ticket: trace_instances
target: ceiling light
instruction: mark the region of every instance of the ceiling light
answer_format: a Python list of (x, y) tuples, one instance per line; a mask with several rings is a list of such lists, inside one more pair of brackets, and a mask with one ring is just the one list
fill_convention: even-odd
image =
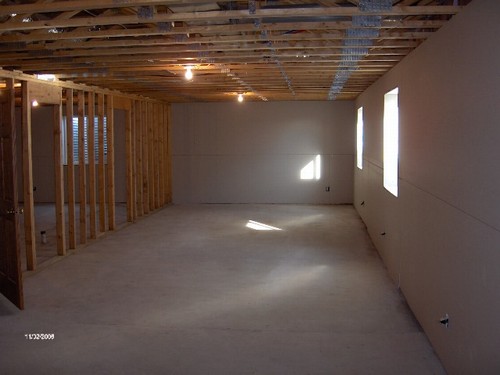
[(190, 67), (186, 67), (185, 77), (188, 81), (189, 80), (193, 79), (193, 75), (192, 68)]
[(238, 97), (239, 98), (237, 99), (239, 103), (240, 101), (240, 103), (243, 102), (244, 99), (243, 94), (239, 94)]

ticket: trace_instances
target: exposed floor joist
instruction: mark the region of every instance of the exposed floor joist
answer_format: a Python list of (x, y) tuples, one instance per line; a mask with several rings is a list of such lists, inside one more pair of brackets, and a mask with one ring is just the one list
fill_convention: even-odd
[[(3, 0), (0, 4), (0, 66), (7, 70), (18, 70), (32, 74), (55, 74), (60, 79), (174, 102), (193, 101), (219, 101), (232, 100), (240, 93), (253, 100), (308, 100), (353, 99), (461, 10), (471, 0), (381, 0), (377, 1), (314, 0), (239, 1), (159, 0), (20, 1)], [(183, 77), (186, 67), (191, 67), (196, 77), (188, 83)], [(376, 2), (379, 9), (370, 8)]]

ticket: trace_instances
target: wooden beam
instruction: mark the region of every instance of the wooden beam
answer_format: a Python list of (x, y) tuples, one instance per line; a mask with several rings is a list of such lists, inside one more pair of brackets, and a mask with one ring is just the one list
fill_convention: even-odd
[[(14, 59), (20, 65), (24, 60), (28, 63), (45, 62), (52, 60), (58, 60), (64, 57), (71, 57), (70, 63), (78, 63), (78, 57), (97, 61), (97, 57), (113, 56), (116, 60), (118, 55), (138, 55), (144, 60), (147, 55), (157, 56), (161, 55), (166, 56), (179, 54), (198, 54), (201, 47), (204, 55), (235, 52), (240, 54), (244, 52), (250, 53), (254, 56), (260, 56), (271, 51), (286, 53), (290, 53), (295, 56), (305, 53), (309, 55), (314, 51), (321, 52), (329, 49), (339, 54), (345, 47), (344, 42), (347, 38), (342, 34), (333, 39), (324, 39), (311, 37), (307, 40), (302, 38), (277, 40), (272, 49), (263, 41), (257, 37), (250, 38), (246, 41), (231, 43), (205, 43), (192, 46), (170, 44), (165, 42), (161, 45), (142, 47), (119, 47), (58, 50), (49, 55), (40, 55), (34, 56), (28, 51), (22, 53), (18, 52), (5, 52), (0, 57), (0, 63), (11, 64)], [(418, 43), (415, 39), (426, 39), (432, 34), (428, 32), (392, 33), (386, 41), (382, 36), (362, 39), (370, 49), (376, 48), (380, 51), (398, 48), (404, 49), (417, 47)], [(376, 39), (381, 41), (373, 41)]]
[(144, 215), (143, 192), (143, 146), (142, 119), (142, 101), (136, 100), (134, 103), (134, 107), (135, 109), (134, 114), (135, 122), (134, 120), (135, 130), (135, 147), (136, 155), (135, 153), (136, 185), (136, 198), (137, 216), (139, 217)]
[(132, 203), (133, 222), (137, 219), (138, 215), (137, 198), (137, 188), (136, 190), (137, 182), (137, 151), (136, 147), (137, 143), (137, 129), (135, 121), (136, 117), (135, 113), (137, 109), (134, 101), (131, 101), (130, 121), (131, 123), (131, 148), (132, 152), (131, 156), (132, 174), (132, 187), (131, 185), (132, 193)]
[[(239, 48), (219, 54), (216, 50), (204, 52), (203, 58), (199, 58), (199, 53), (195, 51), (175, 50), (175, 48), (149, 48), (149, 53), (134, 53), (134, 49), (130, 49), (127, 55), (126, 50), (122, 51), (128, 56), (124, 62), (124, 56), (119, 54), (108, 56), (104, 55), (94, 56), (90, 59), (95, 66), (101, 69), (97, 74), (85, 76), (99, 82), (103, 79), (113, 76), (109, 69), (121, 66), (128, 66), (132, 63), (139, 64), (145, 64), (150, 60), (161, 60), (164, 67), (172, 68), (171, 65), (176, 68), (187, 65), (205, 65), (204, 60), (210, 60), (212, 65), (231, 63), (253, 63), (257, 62), (269, 64), (276, 60), (294, 62), (311, 63), (313, 58), (321, 58), (323, 62), (334, 59), (340, 60), (344, 56), (351, 56), (350, 52), (340, 45), (309, 48), (305, 47), (281, 48), (269, 49), (269, 47), (261, 46), (254, 48)], [(50, 69), (65, 70), (72, 70), (84, 68), (89, 61), (89, 57), (72, 57), (66, 60), (60, 60), (56, 58), (28, 59), (29, 60), (17, 59), (3, 60), (0, 56), (0, 62), (5, 66), (14, 65), (26, 71), (34, 69), (45, 71)], [(417, 44), (408, 43), (402, 46), (389, 46), (379, 45), (369, 46), (369, 53), (370, 57), (383, 56), (406, 56)], [(432, 34), (425, 32), (424, 39)], [(304, 60), (302, 53), (306, 53), (306, 59)], [(221, 46), (220, 50), (225, 50)], [(169, 73), (171, 77), (175, 75)]]
[(62, 81), (58, 80), (54, 81), (43, 81), (39, 79), (33, 75), (27, 74), (17, 70), (6, 70), (0, 67), (0, 77), (24, 81), (39, 83), (46, 87), (71, 88), (75, 90), (93, 91), (94, 93), (98, 93), (109, 94), (126, 98), (143, 100), (144, 96), (140, 95), (136, 95), (128, 93), (119, 92), (115, 90), (94, 86), (85, 85), (67, 81)]
[(60, 87), (48, 86), (40, 82), (30, 82), (29, 89), (31, 99), (36, 99), (39, 103), (59, 105), (62, 101), (62, 91)]
[(99, 207), (99, 228), (100, 232), (106, 232), (106, 194), (105, 171), (105, 166), (104, 129), (104, 117), (105, 109), (104, 94), (98, 94), (97, 97), (98, 129), (98, 185)]
[(171, 116), (171, 105), (165, 105), (166, 111), (166, 118), (167, 120), (165, 125), (166, 137), (166, 141), (167, 149), (166, 147), (167, 169), (167, 202), (172, 204), (172, 159), (171, 161), (172, 155), (172, 142), (171, 129), (172, 125)]
[(147, 103), (148, 119), (147, 125), (148, 137), (148, 178), (149, 196), (149, 210), (152, 211), (155, 209), (155, 172), (154, 149), (154, 120), (155, 122), (153, 103), (149, 102)]
[(54, 161), (55, 199), (56, 234), (57, 250), (57, 254), (61, 256), (66, 255), (66, 244), (64, 204), (64, 178), (62, 154), (62, 105), (53, 105), (53, 124), (54, 146)]
[(75, 249), (77, 241), (76, 238), (76, 217), (75, 202), (76, 204), (75, 195), (75, 177), (74, 154), (74, 145), (73, 141), (74, 137), (72, 120), (74, 115), (73, 112), (73, 89), (66, 89), (66, 103), (65, 107), (66, 111), (66, 133), (67, 177), (68, 213), (68, 223), (69, 249)]
[(157, 209), (160, 207), (160, 197), (159, 193), (160, 181), (159, 177), (160, 175), (160, 166), (159, 162), (160, 158), (159, 153), (159, 106), (157, 103), (153, 103), (153, 112), (154, 116), (153, 127), (153, 151), (154, 173), (154, 208)]
[(113, 95), (106, 95), (106, 120), (107, 142), (107, 190), (108, 230), (115, 230), (116, 226), (115, 207), (115, 180), (114, 135), (114, 114)]
[[(123, 15), (91, 18), (85, 17), (66, 19), (57, 19), (27, 22), (16, 22), (0, 24), (0, 31), (26, 31), (40, 29), (67, 28), (114, 25), (131, 25), (161, 23), (207, 21), (225, 21), (229, 19), (251, 20), (265, 18), (272, 18), (279, 19), (292, 17), (297, 19), (315, 17), (348, 17), (366, 15), (368, 12), (362, 12), (356, 7), (305, 7), (303, 8), (265, 9), (257, 9), (253, 15), (246, 10), (215, 11), (203, 12), (156, 13), (150, 17), (142, 18), (137, 15)], [(390, 16), (414, 16), (437, 15), (452, 15), (457, 13), (463, 8), (460, 6), (394, 6), (390, 10), (373, 13), (373, 15)]]
[(21, 83), (22, 87), (22, 128), (23, 182), (24, 204), (24, 220), (25, 246), (27, 265), (27, 270), (35, 270), (37, 265), (36, 252), (35, 226), (34, 209), (33, 184), (32, 159), (32, 141), (31, 102), (29, 93), (28, 82), (24, 81)]
[(163, 129), (162, 125), (163, 121), (163, 109), (162, 105), (157, 103), (156, 105), (157, 107), (158, 118), (157, 127), (157, 138), (158, 148), (157, 152), (158, 164), (158, 180), (159, 178), (158, 185), (158, 202), (160, 207), (164, 206), (163, 197), (162, 179), (163, 177), (163, 146), (162, 141), (163, 143), (162, 137)]
[(169, 161), (168, 157), (169, 149), (168, 119), (168, 104), (162, 104), (163, 111), (164, 113), (163, 118), (164, 116), (163, 128), (164, 136), (163, 134), (164, 140), (164, 164), (165, 172), (164, 176), (165, 194), (165, 204), (171, 203), (169, 201)]
[[(7, 43), (25, 43), (37, 41), (47, 41), (82, 40), (82, 47), (87, 44), (83, 41), (88, 39), (131, 38), (137, 38), (145, 43), (144, 39), (138, 37), (167, 36), (175, 37), (180, 35), (184, 36), (188, 34), (193, 35), (201, 34), (206, 36), (211, 35), (216, 38), (228, 33), (228, 25), (220, 25), (198, 26), (189, 26), (175, 27), (168, 31), (157, 29), (146, 28), (136, 29), (113, 29), (91, 30), (83, 28), (77, 31), (71, 31), (55, 34), (46, 32), (43, 36), (39, 34), (18, 34), (0, 35), (0, 42)], [(305, 30), (323, 32), (336, 32), (345, 30), (352, 27), (352, 21), (332, 21), (330, 22), (297, 22), (293, 23), (287, 22), (269, 23), (263, 22), (258, 30), (267, 32), (276, 31)], [(412, 20), (405, 19), (401, 20), (389, 20), (382, 21), (381, 29), (438, 29), (447, 22), (444, 20)], [(230, 32), (242, 34), (255, 32), (255, 26), (250, 23), (246, 24), (235, 24), (230, 26)], [(69, 41), (63, 43), (72, 43), (68, 48), (80, 48)], [(55, 43), (54, 47), (63, 48), (59, 44)], [(53, 48), (48, 43), (45, 48)], [(185, 42), (189, 43), (191, 38)]]
[(165, 121), (164, 118), (164, 108), (163, 104), (158, 104), (158, 112), (159, 116), (158, 125), (158, 156), (159, 166), (158, 164), (159, 172), (159, 203), (161, 207), (165, 205), (165, 159), (164, 126)]
[(132, 223), (135, 219), (135, 209), (136, 205), (135, 196), (135, 158), (134, 145), (135, 147), (134, 138), (134, 124), (133, 120), (135, 116), (135, 106), (132, 104), (130, 109), (125, 111), (125, 119), (126, 165), (126, 178), (127, 212), (127, 221)]
[(128, 98), (121, 97), (113, 95), (113, 104), (115, 109), (122, 109), (126, 111), (130, 111), (132, 106), (132, 101)]
[(142, 144), (142, 186), (143, 192), (142, 196), (143, 200), (143, 210), (144, 214), (148, 214), (150, 212), (149, 187), (149, 145), (148, 124), (149, 118), (148, 107), (148, 103), (144, 101), (141, 105), (141, 122)]
[[(59, 2), (55, 2), (55, 4), (53, 0), (38, 0), (34, 2), (29, 4), (25, 4), (9, 5), (7, 4), (0, 6), (0, 15), (5, 16), (11, 16), (6, 22), (22, 21), (24, 19), (32, 16), (37, 13), (49, 12), (51, 11), (47, 9), (52, 9), (52, 7), (57, 6), (64, 3)], [(80, 5), (80, 9), (82, 4), (79, 0)], [(78, 8), (72, 9), (77, 10)]]
[[(69, 1), (41, 2), (37, 2), (28, 4), (6, 5), (0, 6), (0, 15), (22, 14), (29, 13), (29, 14), (76, 11), (92, 10), (112, 8), (120, 8), (145, 6), (185, 4), (196, 4), (199, 0), (124, 0), (120, 1), (114, 0), (87, 0), (83, 1), (79, 0), (67, 0)], [(226, 2), (231, 0), (218, 0), (218, 2)], [(209, 2), (216, 3), (215, 1), (208, 1)]]
[(95, 148), (95, 130), (97, 125), (95, 122), (95, 92), (88, 92), (88, 130), (87, 134), (88, 144), (88, 154), (89, 194), (89, 214), (90, 236), (91, 240), (97, 238), (97, 223), (96, 204), (97, 200), (96, 195), (96, 166), (95, 159), (96, 161)]
[[(85, 153), (86, 155), (85, 134), (86, 130), (85, 125), (85, 95), (84, 91), (78, 91), (77, 95), (78, 99), (78, 105), (77, 109), (78, 115), (78, 151), (79, 183), (79, 232), (80, 244), (85, 244), (87, 241), (87, 217), (86, 213), (87, 207), (87, 201), (86, 194), (87, 190), (86, 175), (86, 166)], [(68, 118), (68, 122), (72, 125), (72, 119)]]

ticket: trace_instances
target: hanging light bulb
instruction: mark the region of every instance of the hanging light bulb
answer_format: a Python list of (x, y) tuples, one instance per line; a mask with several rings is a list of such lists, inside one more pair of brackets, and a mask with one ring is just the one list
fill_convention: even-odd
[(39, 105), (38, 101), (36, 99), (32, 101), (32, 107), (38, 107)]
[(244, 99), (243, 94), (239, 94), (238, 97), (239, 98), (237, 99), (239, 103), (240, 101), (240, 103), (243, 102)]
[(191, 80), (193, 77), (193, 75), (192, 68), (188, 66), (189, 67), (186, 67), (185, 77), (187, 80)]

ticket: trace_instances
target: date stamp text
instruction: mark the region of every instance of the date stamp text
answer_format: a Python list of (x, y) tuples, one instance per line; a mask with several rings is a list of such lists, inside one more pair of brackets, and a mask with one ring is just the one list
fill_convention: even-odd
[(28, 333), (24, 335), (27, 340), (54, 340), (55, 338), (55, 334), (53, 333)]

